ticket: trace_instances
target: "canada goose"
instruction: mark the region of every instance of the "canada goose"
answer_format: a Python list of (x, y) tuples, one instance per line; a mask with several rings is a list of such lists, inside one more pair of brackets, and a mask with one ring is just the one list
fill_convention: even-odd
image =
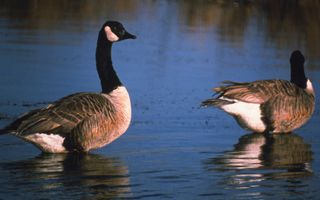
[(239, 83), (227, 81), (223, 83), (224, 85), (217, 87), (213, 89), (218, 96), (215, 98), (209, 99), (202, 102), (202, 106), (214, 106), (223, 110), (234, 117), (241, 127), (256, 132), (287, 133), (302, 126), (311, 116), (314, 110), (314, 102), (315, 96), (311, 81), (306, 78), (304, 71), (304, 63), (305, 59), (301, 52), (297, 50), (292, 53), (290, 58), (291, 70), (291, 81), (281, 80), (260, 80), (252, 82)]
[(131, 119), (131, 107), (130, 98), (126, 89), (122, 84), (115, 71), (112, 64), (111, 53), (111, 47), (114, 42), (129, 39), (135, 39), (135, 36), (127, 32), (121, 23), (114, 21), (108, 21), (103, 24), (98, 36), (96, 52), (96, 66), (100, 78), (102, 89), (102, 93), (96, 93), (86, 92), (73, 94), (65, 97), (49, 105), (45, 108), (34, 110), (22, 116), (0, 131), (0, 133), (11, 133), (33, 144), (44, 152), (53, 153), (59, 153), (75, 151), (84, 152), (104, 146), (112, 142), (124, 133), (129, 126)]

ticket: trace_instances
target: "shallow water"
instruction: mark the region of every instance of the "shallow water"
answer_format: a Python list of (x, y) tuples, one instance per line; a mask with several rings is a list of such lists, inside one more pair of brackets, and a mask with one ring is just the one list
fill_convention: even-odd
[(115, 44), (113, 50), (113, 62), (122, 81), (128, 89), (132, 100), (133, 118), (131, 127), (123, 136), (108, 146), (85, 155), (44, 155), (35, 147), (9, 135), (3, 135), (0, 139), (0, 199), (178, 199), (317, 199), (319, 189), (320, 163), (319, 110), (317, 106), (313, 116), (307, 124), (290, 135), (280, 135), (268, 136), (253, 134), (241, 129), (232, 118), (218, 110), (199, 108), (200, 102), (212, 95), (210, 88), (224, 80), (245, 81), (276, 78), (289, 79), (289, 56), (293, 49), (301, 49), (307, 58), (306, 71), (309, 78), (313, 80), (315, 91), (319, 93), (320, 62), (319, 27), (320, 16), (318, 12), (320, 5), (317, 1), (220, 1), (139, 1), (135, 0), (107, 1), (19, 1), (0, 0), (0, 92), (0, 127), (5, 125), (26, 111), (43, 106), (63, 96), (80, 91), (100, 91), (99, 81), (95, 69), (94, 55), (97, 33), (102, 23), (107, 19), (120, 20), (130, 32), (137, 35), (137, 39)]

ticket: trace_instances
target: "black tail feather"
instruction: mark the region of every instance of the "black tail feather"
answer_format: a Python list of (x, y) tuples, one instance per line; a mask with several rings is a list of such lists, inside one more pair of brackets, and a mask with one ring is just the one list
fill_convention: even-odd
[(33, 115), (39, 111), (40, 110), (42, 109), (36, 109), (32, 111), (30, 111), (30, 112), (23, 115), (14, 121), (13, 122), (2, 129), (0, 129), (0, 135), (11, 133), (16, 131), (22, 122), (26, 119), (32, 115)]
[(17, 121), (20, 119), (17, 120), (3, 128), (4, 129), (0, 129), (0, 135), (7, 134), (14, 132), (16, 130), (16, 126), (18, 125)]
[(13, 132), (13, 130), (10, 130), (9, 126), (6, 127), (2, 129), (0, 129), (0, 135), (9, 134), (11, 132)]
[(230, 101), (222, 99), (218, 99), (214, 98), (215, 99), (208, 99), (204, 101), (201, 103), (201, 107), (206, 107), (210, 106), (221, 107), (221, 106), (234, 103), (233, 101)]

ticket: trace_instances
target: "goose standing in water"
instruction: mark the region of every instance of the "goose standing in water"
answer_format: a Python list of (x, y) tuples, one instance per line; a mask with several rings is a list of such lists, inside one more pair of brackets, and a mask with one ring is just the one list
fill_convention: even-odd
[(315, 96), (311, 81), (305, 77), (304, 67), (305, 57), (297, 50), (292, 53), (290, 58), (291, 70), (291, 81), (281, 80), (260, 80), (252, 82), (240, 83), (227, 81), (221, 86), (213, 89), (218, 96), (216, 97), (202, 102), (202, 106), (214, 106), (219, 108), (234, 117), (241, 127), (256, 132), (288, 133), (298, 128), (308, 121), (314, 110)]
[(92, 93), (86, 92), (73, 94), (65, 97), (49, 105), (45, 108), (34, 110), (24, 115), (0, 131), (0, 133), (11, 133), (33, 144), (44, 152), (53, 153), (60, 153), (76, 151), (83, 152), (102, 147), (110, 143), (119, 137), (128, 129), (131, 119), (131, 105), (129, 96), (127, 90), (122, 84), (115, 71), (112, 64), (111, 53), (111, 47), (114, 42), (129, 39), (135, 39), (135, 36), (127, 32), (121, 23), (114, 21), (107, 21), (102, 27), (98, 36), (96, 52), (96, 66), (101, 81), (102, 93)]

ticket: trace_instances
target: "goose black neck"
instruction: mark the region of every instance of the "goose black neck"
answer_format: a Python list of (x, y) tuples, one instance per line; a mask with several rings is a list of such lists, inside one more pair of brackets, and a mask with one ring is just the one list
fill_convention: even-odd
[[(291, 66), (291, 82), (295, 84), (299, 87), (305, 89), (307, 86), (307, 79), (305, 75), (304, 66), (304, 57), (301, 58), (303, 58), (302, 60), (298, 59), (292, 59), (290, 60)], [(302, 54), (301, 55), (302, 57)]]
[(111, 53), (112, 46), (112, 42), (108, 41), (105, 34), (104, 30), (100, 30), (97, 42), (96, 55), (96, 63), (97, 69), (101, 83), (102, 91), (102, 93), (109, 93), (111, 92), (118, 87), (122, 85), (122, 84), (115, 71), (112, 64)]

